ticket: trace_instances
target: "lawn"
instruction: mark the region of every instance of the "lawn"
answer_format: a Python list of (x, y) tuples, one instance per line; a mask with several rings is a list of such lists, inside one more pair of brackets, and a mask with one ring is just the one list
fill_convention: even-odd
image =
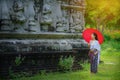
[[(114, 47), (112, 46), (114, 46), (114, 42), (112, 41), (112, 42), (105, 42), (102, 46), (101, 56), (101, 60), (104, 61), (104, 62), (99, 65), (98, 69), (98, 73), (96, 74), (91, 74), (89, 70), (90, 66), (91, 65), (87, 63), (83, 64), (84, 68), (85, 69), (73, 72), (59, 73), (61, 72), (48, 73), (44, 73), (44, 71), (42, 75), (38, 74), (32, 77), (23, 77), (18, 79), (18, 78), (14, 80), (120, 80), (120, 67), (119, 69), (120, 65), (120, 53), (119, 49), (115, 48), (118, 46)], [(113, 44), (111, 43), (113, 42)]]

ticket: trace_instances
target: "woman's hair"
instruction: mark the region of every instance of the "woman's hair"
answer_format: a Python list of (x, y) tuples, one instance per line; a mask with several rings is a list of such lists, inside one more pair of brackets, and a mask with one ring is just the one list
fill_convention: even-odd
[(93, 33), (93, 35), (94, 35), (96, 40), (98, 40), (98, 37), (96, 33)]

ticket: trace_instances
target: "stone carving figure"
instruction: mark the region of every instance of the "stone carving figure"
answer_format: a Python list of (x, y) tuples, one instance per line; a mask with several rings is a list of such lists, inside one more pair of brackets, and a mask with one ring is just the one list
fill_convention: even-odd
[(67, 19), (66, 21), (65, 17), (60, 17), (56, 20), (58, 20), (56, 24), (56, 31), (59, 32), (66, 32), (67, 30)]
[(62, 22), (62, 18), (61, 17), (57, 17), (56, 27), (56, 31), (58, 32), (62, 32), (65, 31), (61, 28), (63, 27)]
[(21, 28), (20, 27), (19, 25), (19, 28), (17, 24), (22, 25), (23, 25), (24, 22), (25, 24), (26, 19), (24, 15), (24, 8), (23, 4), (21, 0), (14, 0), (12, 8), (10, 14), (12, 22), (15, 24), (14, 30)]
[(80, 32), (82, 29), (81, 22), (82, 24), (82, 16), (80, 12), (79, 11), (75, 11), (72, 15), (73, 22), (71, 23), (71, 27), (70, 28), (71, 32)]
[(34, 4), (33, 0), (29, 0), (28, 4), (29, 2), (28, 6), (28, 10), (27, 8), (28, 12), (28, 30), (31, 31), (37, 31), (35, 29), (36, 25), (35, 21), (35, 17)]
[(24, 8), (22, 2), (19, 0), (15, 0), (13, 4), (13, 13), (12, 17), (14, 21), (23, 22), (25, 21), (25, 17), (23, 11), (24, 13)]
[(40, 17), (42, 5), (43, 1), (41, 0), (34, 0), (35, 7), (35, 11), (36, 15), (35, 13), (35, 19), (39, 21), (39, 19), (41, 16)]
[(52, 23), (51, 13), (52, 15), (51, 5), (49, 5), (49, 2), (51, 1), (47, 0), (46, 0), (45, 4), (43, 6), (42, 16), (41, 21), (42, 31), (46, 31), (44, 32), (49, 31), (49, 27), (51, 27)]
[(9, 25), (10, 24), (10, 20), (9, 11), (6, 0), (0, 0), (0, 6), (1, 4), (0, 9), (1, 9), (0, 16), (0, 30), (3, 31), (10, 31), (11, 29)]
[(64, 33), (65, 32), (67, 31), (67, 22), (68, 22), (66, 18), (67, 17), (62, 17), (62, 21)]

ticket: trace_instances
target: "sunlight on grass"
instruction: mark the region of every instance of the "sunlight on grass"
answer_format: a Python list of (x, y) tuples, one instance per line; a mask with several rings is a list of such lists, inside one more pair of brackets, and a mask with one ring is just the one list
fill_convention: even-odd
[[(27, 78), (22, 78), (17, 80), (120, 80), (120, 72), (118, 66), (120, 64), (116, 64), (120, 61), (116, 60), (120, 58), (113, 56), (101, 56), (103, 61), (104, 61), (104, 63), (100, 64), (98, 69), (98, 73), (96, 74), (91, 74), (89, 70), (90, 66), (89, 68), (90, 64), (86, 64), (85, 66), (86, 66), (84, 70), (80, 70), (80, 71), (73, 72), (59, 73), (60, 72), (53, 73), (49, 73), (45, 75), (41, 75), (39, 74), (35, 76)], [(115, 65), (111, 64), (105, 64), (105, 62), (113, 62)]]
[[(110, 65), (104, 64), (100, 64), (99, 67), (99, 72), (96, 74), (91, 74), (89, 70), (82, 70), (74, 72), (60, 73), (51, 73), (44, 75), (38, 75), (28, 78), (22, 78), (18, 80), (119, 80), (120, 79), (119, 76), (120, 73), (116, 67), (116, 65)], [(89, 67), (90, 66), (86, 67), (89, 68)]]

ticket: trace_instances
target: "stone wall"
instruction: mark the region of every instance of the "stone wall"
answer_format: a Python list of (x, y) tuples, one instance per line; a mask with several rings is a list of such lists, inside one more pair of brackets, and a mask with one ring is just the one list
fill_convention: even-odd
[(84, 20), (84, 16), (85, 4), (84, 0), (0, 0), (0, 33), (7, 33), (5, 32), (14, 33), (35, 33), (52, 32), (63, 32), (65, 33), (70, 32), (68, 33), (75, 32), (81, 32), (84, 28), (84, 24), (85, 24)]
[[(14, 74), (14, 72), (19, 72), (24, 71), (36, 73), (40, 70), (55, 70), (55, 72), (58, 68), (59, 57), (63, 56), (65, 57), (70, 55), (75, 56), (75, 59), (74, 68), (79, 69), (80, 65), (78, 63), (79, 63), (80, 60), (85, 60), (88, 58), (87, 54), (89, 49), (88, 48), (87, 43), (83, 40), (81, 35), (85, 25), (84, 17), (85, 9), (85, 0), (0, 0), (0, 77), (5, 77), (9, 75), (9, 71), (12, 70)], [(16, 66), (15, 63), (16, 58), (20, 56), (22, 58), (26, 57), (25, 58), (19, 66)], [(76, 65), (79, 65), (79, 66), (76, 67)]]
[(55, 39), (56, 40), (43, 39), (37, 40), (39, 39), (35, 40), (29, 40), (31, 39), (27, 40), (17, 40), (13, 39), (15, 40), (0, 40), (0, 52), (1, 54), (7, 52), (36, 52), (51, 51), (71, 51), (75, 48), (83, 49), (81, 48), (87, 48), (87, 44), (85, 44), (84, 40), (76, 39), (77, 40), (73, 39), (63, 39), (65, 40), (61, 39), (63, 40)]
[[(85, 23), (84, 19), (85, 5), (85, 0), (0, 0), (0, 52), (8, 52), (13, 50), (13, 52), (20, 51), (26, 51), (30, 52), (33, 47), (35, 48), (35, 46), (39, 48), (36, 49), (40, 49), (37, 51), (48, 51), (48, 47), (50, 51), (51, 50), (55, 50), (56, 52), (56, 48), (60, 51), (64, 51), (62, 48), (64, 47), (65, 50), (69, 50), (68, 51), (73, 49), (73, 44), (76, 43), (78, 43), (76, 45), (77, 47), (79, 43), (82, 49), (83, 47), (84, 49), (84, 44), (86, 47), (86, 43), (82, 40), (81, 35), (82, 32), (84, 28)], [(44, 50), (43, 48), (44, 46)]]

